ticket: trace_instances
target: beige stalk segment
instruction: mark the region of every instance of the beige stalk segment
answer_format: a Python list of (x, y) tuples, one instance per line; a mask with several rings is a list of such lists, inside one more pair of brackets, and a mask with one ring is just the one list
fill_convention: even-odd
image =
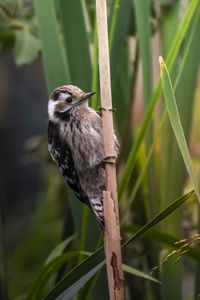
[(105, 158), (108, 158), (109, 162), (105, 161), (106, 183), (106, 190), (104, 193), (104, 216), (105, 220), (104, 243), (105, 254), (106, 260), (109, 291), (110, 299), (113, 300), (124, 300), (124, 277), (122, 267), (121, 242), (120, 231), (118, 202), (117, 189), (115, 157), (113, 127), (112, 103), (111, 88), (109, 53), (108, 40), (107, 17), (107, 5), (106, 0), (96, 0), (97, 25), (98, 35), (99, 70), (100, 74), (101, 105), (102, 109), (103, 128), (104, 150)]

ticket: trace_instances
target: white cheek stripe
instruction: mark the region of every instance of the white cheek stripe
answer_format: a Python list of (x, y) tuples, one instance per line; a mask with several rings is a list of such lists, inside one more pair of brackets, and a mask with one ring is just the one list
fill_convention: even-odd
[(54, 117), (55, 106), (55, 102), (54, 101), (50, 99), (48, 103), (48, 110), (49, 118), (52, 119), (50, 118)]
[[(48, 103), (48, 111), (49, 119), (54, 120), (56, 119), (54, 113), (55, 111), (56, 101), (55, 101), (51, 99), (50, 99)], [(60, 92), (59, 95), (59, 100), (61, 100), (61, 101), (66, 99), (66, 98), (70, 96), (70, 94), (66, 92)], [(63, 111), (65, 110), (61, 111), (59, 112), (65, 112)]]
[[(56, 108), (57, 101), (55, 101), (51, 99), (50, 99), (48, 103), (48, 111), (49, 119), (54, 122), (58, 123), (59, 121), (59, 117), (58, 119), (55, 115), (55, 111), (57, 111)], [(61, 110), (58, 111), (61, 113), (62, 113), (68, 110), (71, 107), (66, 107), (65, 109)], [(66, 94), (65, 92), (65, 96), (66, 98)], [(60, 101), (62, 101), (61, 99)]]

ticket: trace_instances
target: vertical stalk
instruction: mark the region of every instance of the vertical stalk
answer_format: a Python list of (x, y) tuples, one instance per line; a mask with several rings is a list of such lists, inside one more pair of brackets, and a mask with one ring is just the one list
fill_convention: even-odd
[(101, 97), (103, 128), (104, 152), (105, 158), (106, 186), (106, 190), (104, 193), (104, 216), (105, 220), (104, 243), (109, 290), (110, 299), (113, 300), (124, 299), (124, 278), (122, 268), (121, 246), (120, 243), (121, 239), (120, 234), (118, 204), (117, 190), (116, 173), (116, 165), (115, 167), (116, 156), (114, 148), (114, 144), (112, 106), (111, 88), (110, 69), (108, 39), (107, 16), (107, 9), (106, 0), (96, 0), (97, 24), (99, 58), (100, 85)]

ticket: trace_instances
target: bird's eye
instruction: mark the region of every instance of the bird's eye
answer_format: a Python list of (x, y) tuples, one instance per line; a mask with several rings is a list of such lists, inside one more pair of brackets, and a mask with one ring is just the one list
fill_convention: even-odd
[(66, 102), (69, 103), (71, 103), (73, 99), (71, 98), (73, 97), (68, 97), (67, 99), (66, 97)]

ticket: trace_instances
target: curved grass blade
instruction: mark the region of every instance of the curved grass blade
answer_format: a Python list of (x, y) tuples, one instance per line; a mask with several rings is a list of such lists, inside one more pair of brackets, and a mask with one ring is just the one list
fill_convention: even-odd
[[(132, 204), (139, 188), (147, 167), (152, 155), (154, 147), (156, 143), (167, 116), (167, 111), (165, 108), (162, 119), (160, 122), (159, 127), (156, 132), (155, 135), (153, 143), (148, 151), (148, 154), (144, 162), (138, 178), (137, 179), (131, 192), (128, 200), (123, 205), (122, 218), (121, 223), (125, 219), (125, 215), (128, 209)], [(187, 61), (190, 60), (193, 47), (194, 47), (193, 44), (196, 40), (196, 35), (198, 31), (199, 25), (198, 27), (198, 22), (199, 16), (197, 15), (194, 22), (187, 44), (185, 48), (184, 54), (182, 58), (181, 63), (178, 74), (177, 75), (174, 86), (174, 90), (175, 92), (185, 71), (186, 65), (187, 65)]]
[(28, 298), (28, 299), (33, 300), (41, 299), (45, 288), (51, 276), (65, 263), (71, 259), (75, 257), (80, 256), (80, 254), (89, 255), (89, 253), (77, 251), (75, 252), (69, 252), (59, 256), (54, 259), (49, 263), (43, 267), (35, 281), (32, 286), (29, 293)]
[[(43, 300), (52, 300), (62, 294), (65, 290), (69, 288), (84, 277), (87, 272), (87, 274), (92, 270), (96, 270), (96, 272), (101, 268), (95, 268), (102, 263), (101, 267), (104, 265), (105, 261), (103, 260), (104, 256), (103, 247), (101, 247), (76, 267), (69, 273), (64, 276), (62, 280), (60, 280), (56, 286), (44, 296)], [(170, 215), (185, 203), (189, 199), (194, 195), (194, 191), (192, 191), (179, 198), (155, 217), (136, 232), (127, 242), (122, 245), (122, 248), (126, 247), (129, 243), (136, 239), (140, 237), (146, 232), (166, 218)], [(92, 277), (95, 273), (93, 272), (91, 276)], [(77, 288), (76, 292), (78, 292), (78, 284)]]
[[(119, 199), (121, 198), (128, 184), (136, 162), (136, 158), (137, 154), (148, 128), (151, 121), (154, 110), (162, 91), (161, 80), (159, 80), (154, 91), (151, 99), (146, 111), (144, 121), (132, 147), (126, 164), (119, 184)], [(184, 38), (191, 22), (195, 13), (198, 4), (198, 0), (192, 0), (188, 6), (181, 23), (174, 39), (171, 47), (167, 57), (167, 61), (168, 69), (171, 70), (173, 66), (181, 45)]]
[(47, 258), (45, 262), (45, 265), (47, 265), (56, 258), (61, 255), (65, 248), (75, 239), (76, 235), (73, 235), (64, 240), (56, 246)]
[(45, 0), (41, 1), (37, 0), (34, 3), (35, 9), (38, 25), (39, 34), (41, 41), (42, 47), (43, 61), (45, 76), (47, 83), (48, 90), (49, 92), (54, 88), (67, 82), (70, 82), (70, 78), (68, 65), (66, 56), (65, 56), (63, 44), (61, 40), (57, 21), (56, 16), (55, 8), (53, 0)]
[(146, 170), (151, 158), (156, 144), (165, 120), (167, 114), (165, 112), (162, 118), (154, 138), (153, 142), (148, 151), (148, 153), (146, 157), (139, 175), (136, 181), (128, 199), (127, 199), (126, 203), (123, 203), (121, 223), (123, 223), (125, 220), (126, 214), (133, 203), (140, 186), (143, 178), (145, 174)]
[[(133, 8), (132, 5), (132, 0), (128, 0), (124, 1), (120, 0), (111, 1), (113, 2), (113, 10), (111, 16), (111, 18), (109, 24), (109, 43), (110, 55), (111, 77), (113, 85), (116, 81), (118, 74), (119, 64), (120, 58), (122, 54), (124, 46), (128, 33), (132, 15)], [(119, 107), (115, 104), (118, 104), (114, 102), (114, 106)], [(114, 96), (113, 99), (115, 101)]]
[[(86, 283), (97, 271), (101, 269), (104, 264), (104, 262), (102, 262), (96, 266), (87, 273), (77, 281), (73, 283), (70, 287), (62, 292), (57, 298), (56, 296), (56, 300), (70, 300)], [(53, 300), (55, 299), (53, 295), (52, 298), (47, 298)], [(45, 297), (44, 299), (46, 299)]]
[[(137, 33), (142, 70), (142, 84), (144, 104), (144, 111), (146, 111), (148, 104), (151, 99), (153, 87), (152, 84), (152, 66), (151, 43), (151, 32), (149, 20), (150, 20), (151, 16), (150, 17), (151, 5), (149, 1), (133, 0), (133, 4), (135, 9), (135, 14)], [(156, 213), (156, 207), (155, 203), (157, 202), (156, 198), (157, 196), (155, 193), (156, 186), (154, 153), (152, 153), (151, 158), (147, 166), (147, 182), (150, 200), (147, 202), (148, 210), (151, 216)], [(145, 148), (147, 152), (151, 145), (153, 141), (153, 123), (152, 121), (147, 132), (145, 140)]]
[(91, 89), (91, 73), (92, 75), (91, 62), (89, 48), (89, 42), (88, 37), (87, 30), (84, 18), (84, 8), (81, 1), (71, 1), (59, 0), (58, 2), (60, 6), (60, 15), (64, 38), (65, 49), (68, 60), (70, 70), (71, 78), (73, 84), (79, 86), (83, 89), (87, 91)]
[(150, 281), (154, 281), (153, 282), (161, 284), (162, 283), (153, 277), (149, 275), (134, 268), (130, 266), (123, 264), (123, 271), (125, 272), (136, 276)]
[(97, 33), (97, 29), (96, 14), (95, 16), (95, 24), (94, 28), (93, 45), (94, 45), (93, 52), (93, 60), (92, 77), (92, 91), (95, 91), (95, 93), (92, 98), (91, 101), (91, 106), (95, 109), (97, 109), (98, 105), (98, 98), (99, 92), (98, 79), (98, 42)]
[(137, 30), (137, 34), (139, 42), (139, 50), (141, 58), (142, 66), (143, 85), (144, 95), (144, 100), (145, 106), (147, 105), (150, 100), (152, 92), (152, 73), (151, 52), (151, 37), (149, 20), (150, 18), (150, 1), (133, 0), (133, 2), (135, 9), (135, 14)]
[(189, 152), (187, 145), (186, 139), (183, 131), (177, 105), (176, 102), (172, 85), (168, 71), (165, 63), (161, 56), (159, 59), (160, 63), (161, 73), (161, 77), (163, 89), (164, 96), (167, 108), (168, 113), (173, 130), (180, 150), (187, 169), (190, 178), (195, 190), (197, 197), (200, 203), (200, 195), (199, 190), (198, 183), (193, 170), (191, 158)]
[[(171, 247), (171, 248), (178, 249), (180, 248), (180, 244), (176, 242), (179, 242), (180, 238), (167, 234), (156, 229), (150, 229), (150, 230), (144, 233), (143, 235), (143, 239), (153, 240)], [(196, 247), (190, 247), (186, 253), (184, 254), (199, 262), (200, 260), (200, 249)], [(141, 227), (142, 226), (132, 225), (130, 226), (126, 226), (122, 227), (122, 232), (130, 234), (133, 234), (137, 232)], [(187, 240), (185, 240), (185, 245), (187, 244)]]
[(121, 0), (116, 0), (113, 5), (114, 5), (113, 13), (112, 15), (111, 22), (109, 30), (109, 48), (112, 49), (112, 46), (114, 38), (116, 27), (118, 17), (119, 13), (120, 6), (121, 4)]
[(185, 201), (191, 198), (194, 194), (194, 190), (193, 190), (179, 198), (160, 213), (157, 215), (150, 221), (146, 224), (139, 230), (125, 243), (124, 243), (122, 247), (124, 247), (128, 245), (129, 243), (138, 238), (153, 227), (159, 223), (167, 217), (173, 213), (181, 206), (185, 203)]
[[(76, 267), (70, 272), (63, 277), (57, 284), (57, 285), (46, 294), (43, 299), (46, 300), (55, 299), (71, 286), (80, 280), (84, 277), (86, 273), (88, 273), (93, 269), (95, 269), (97, 273), (98, 269), (95, 268), (100, 264), (104, 265), (105, 261), (103, 260), (104, 258), (104, 249), (105, 248), (101, 247)], [(92, 277), (95, 273), (90, 276)]]

